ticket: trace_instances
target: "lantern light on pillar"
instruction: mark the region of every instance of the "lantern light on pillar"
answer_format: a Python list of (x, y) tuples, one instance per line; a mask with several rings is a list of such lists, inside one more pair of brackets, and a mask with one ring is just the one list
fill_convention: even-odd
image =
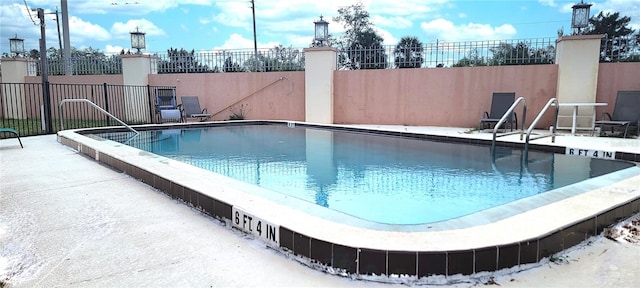
[(17, 37), (17, 33), (14, 37), (9, 39), (10, 45), (10, 52), (16, 56), (20, 56), (20, 54), (24, 53), (24, 39), (18, 38)]
[(315, 26), (315, 34), (314, 38), (315, 42), (320, 44), (317, 46), (325, 46), (325, 45), (328, 40), (328, 25), (329, 23), (327, 21), (323, 20), (323, 16), (320, 16), (320, 20), (314, 22)]
[(590, 8), (593, 4), (586, 4), (581, 0), (581, 2), (576, 4), (572, 6), (573, 12), (572, 17), (571, 28), (578, 28), (578, 35), (580, 32), (581, 28), (586, 28), (589, 24), (590, 12)]
[(130, 32), (131, 36), (131, 46), (133, 49), (137, 49), (136, 55), (137, 54), (141, 54), (140, 50), (146, 48), (145, 36), (144, 32), (139, 31), (138, 27), (136, 27), (136, 31)]

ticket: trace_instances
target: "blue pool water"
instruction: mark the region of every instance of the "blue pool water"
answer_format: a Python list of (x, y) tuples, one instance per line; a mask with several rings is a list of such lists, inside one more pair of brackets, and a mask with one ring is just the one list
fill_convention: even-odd
[[(452, 219), (501, 205), (632, 166), (631, 163), (531, 151), (524, 164), (522, 151), (514, 148), (498, 147), (493, 154), (488, 146), (440, 142), (381, 135), (278, 125), (249, 125), (146, 131), (126, 144), (137, 148), (180, 161), (271, 190), (370, 221), (388, 224), (425, 224)], [(114, 140), (127, 138), (115, 133), (105, 133), (97, 136)]]

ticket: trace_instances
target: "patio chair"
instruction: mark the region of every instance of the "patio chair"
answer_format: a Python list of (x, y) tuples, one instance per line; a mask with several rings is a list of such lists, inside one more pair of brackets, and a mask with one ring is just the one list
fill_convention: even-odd
[(10, 133), (15, 135), (18, 140), (20, 144), (21, 148), (24, 148), (20, 138), (19, 135), (19, 133), (13, 129), (9, 128), (0, 128), (0, 133)]
[(160, 118), (162, 123), (169, 122), (183, 122), (182, 114), (180, 109), (164, 109), (160, 110)]
[(156, 102), (155, 106), (156, 110), (156, 114), (159, 114), (161, 123), (168, 122), (182, 122), (181, 108), (181, 104), (177, 104), (176, 96), (176, 92), (175, 88), (155, 88), (154, 93)]
[(155, 96), (156, 104), (156, 111), (158, 114), (160, 110), (171, 109), (179, 109), (181, 105), (177, 104), (176, 96), (176, 92), (175, 88), (156, 88), (154, 92)]
[(191, 119), (199, 119), (199, 121), (204, 121), (210, 119), (212, 115), (208, 113), (206, 108), (202, 109), (199, 102), (199, 98), (196, 96), (185, 96), (181, 97), (183, 112), (184, 110), (184, 116), (186, 120)]
[(606, 112), (603, 114), (609, 119), (603, 120), (595, 121), (594, 129), (592, 131), (592, 135), (594, 134), (596, 126), (600, 128), (601, 132), (603, 127), (610, 126), (613, 132), (615, 127), (620, 126), (624, 127), (623, 137), (626, 138), (629, 127), (636, 126), (636, 135), (640, 135), (640, 91), (618, 91), (614, 108), (613, 115)]
[[(484, 118), (480, 119), (480, 129), (486, 129), (486, 127), (491, 128), (491, 124), (496, 125), (509, 109), (514, 102), (515, 98), (515, 92), (498, 92), (493, 94), (490, 112), (484, 111)], [(517, 116), (515, 112), (514, 112), (506, 118), (506, 122), (503, 124), (509, 124), (511, 131), (513, 131), (514, 124), (517, 130)]]

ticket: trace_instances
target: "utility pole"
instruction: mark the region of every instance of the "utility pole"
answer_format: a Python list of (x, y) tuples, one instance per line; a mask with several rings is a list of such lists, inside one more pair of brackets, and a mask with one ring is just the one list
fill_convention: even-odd
[(62, 40), (61, 38), (60, 25), (59, 12), (56, 6), (56, 13), (55, 11), (56, 19), (57, 29), (58, 35), (58, 39), (60, 52), (63, 52)]
[(251, 0), (251, 6), (253, 18), (253, 28), (254, 48), (254, 55), (255, 59), (254, 60), (254, 64), (256, 72), (257, 72), (257, 63), (258, 59), (257, 44), (256, 28), (255, 13), (255, 5), (254, 0)]
[(48, 74), (48, 69), (46, 43), (46, 31), (45, 14), (43, 8), (37, 8), (37, 15), (40, 21), (41, 36), (40, 43), (40, 59), (41, 69), (42, 85), (43, 97), (44, 109), (45, 117), (44, 115), (45, 127), (44, 127), (46, 133), (53, 133), (52, 117), (51, 112), (51, 105), (49, 89)]
[(65, 75), (72, 75), (71, 62), (71, 51), (69, 31), (69, 20), (68, 13), (67, 0), (61, 0), (61, 8), (63, 27), (64, 51)]

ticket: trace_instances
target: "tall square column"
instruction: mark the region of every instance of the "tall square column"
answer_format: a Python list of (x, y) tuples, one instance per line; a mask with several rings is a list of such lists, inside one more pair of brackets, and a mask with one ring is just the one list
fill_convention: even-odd
[(330, 47), (315, 47), (304, 49), (305, 57), (305, 121), (308, 122), (324, 124), (333, 124), (333, 76), (337, 66), (337, 49)]
[[(555, 62), (558, 66), (558, 77), (556, 95), (557, 100), (561, 103), (595, 103), (597, 87), (601, 40), (604, 35), (577, 35), (561, 37), (556, 41), (556, 58)], [(595, 117), (593, 106), (589, 107), (587, 106), (578, 111), (577, 127), (586, 128), (592, 125), (592, 117)], [(572, 116), (574, 107), (560, 107), (558, 127), (572, 127)]]

